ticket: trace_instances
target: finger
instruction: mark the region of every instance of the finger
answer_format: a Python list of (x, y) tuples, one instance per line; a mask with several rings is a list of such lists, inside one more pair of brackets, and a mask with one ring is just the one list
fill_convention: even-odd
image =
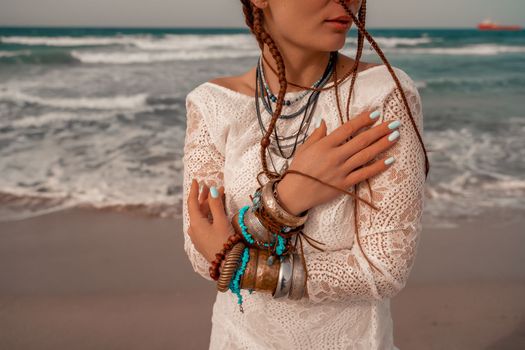
[(209, 189), (205, 182), (203, 181), (200, 186), (199, 203), (201, 204), (207, 202), (207, 200)]
[(187, 201), (188, 211), (189, 216), (191, 221), (197, 221), (198, 219), (207, 218), (201, 212), (199, 203), (198, 199), (198, 195), (199, 195), (198, 191), (199, 183), (194, 179), (192, 179)]
[(347, 142), (344, 143), (337, 148), (337, 153), (342, 159), (346, 159), (360, 152), (378, 140), (378, 139), (385, 138), (384, 144), (387, 144), (385, 135), (390, 135), (394, 139), (399, 135), (399, 131), (397, 130), (401, 124), (401, 120), (394, 120), (396, 121), (388, 120), (357, 135)]
[(199, 203), (203, 216), (208, 216), (210, 212), (210, 211), (207, 198), (208, 198), (209, 193), (209, 189), (205, 182), (202, 182), (201, 186), (201, 190), (199, 198)]
[(380, 115), (380, 110), (378, 109), (373, 112), (367, 111), (362, 112), (355, 117), (346, 122), (342, 125), (333, 131), (327, 136), (323, 142), (327, 142), (330, 146), (338, 146), (347, 141), (348, 138), (357, 133), (361, 129), (365, 127), (369, 126), (375, 123), (379, 119)]
[(220, 191), (220, 195), (222, 199), (224, 209), (226, 207), (226, 203), (225, 190), (224, 186), (221, 186), (219, 190)]
[(345, 182), (345, 187), (350, 187), (376, 175), (384, 171), (390, 167), (395, 161), (395, 157), (389, 156), (381, 159), (359, 169), (352, 172), (346, 177)]
[(320, 115), (316, 115), (316, 117), (312, 121), (314, 125), (314, 129), (312, 132), (304, 142), (297, 148), (297, 152), (307, 149), (308, 147), (321, 139), (326, 136), (326, 130), (327, 130), (325, 121), (324, 120)]
[(210, 189), (210, 193), (208, 197), (208, 201), (209, 205), (213, 218), (213, 223), (221, 225), (229, 224), (229, 221), (226, 215), (224, 207), (222, 198), (221, 197), (221, 193), (217, 187), (213, 186)]
[(379, 140), (375, 142), (368, 147), (358, 152), (346, 160), (343, 165), (343, 169), (348, 173), (357, 168), (367, 163), (381, 153), (393, 146), (399, 139), (399, 131), (396, 130), (388, 135), (384, 136)]

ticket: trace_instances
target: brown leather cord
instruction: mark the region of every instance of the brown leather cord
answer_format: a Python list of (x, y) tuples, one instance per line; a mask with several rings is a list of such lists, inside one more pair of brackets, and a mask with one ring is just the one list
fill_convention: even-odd
[[(262, 52), (266, 44), (278, 68), (273, 68), (264, 55), (263, 59), (271, 70), (278, 78), (280, 87), (277, 96), (276, 106), (266, 133), (261, 140), (260, 156), (263, 170), (256, 177), (261, 186), (260, 175), (264, 173), (269, 180), (283, 177), (289, 173), (295, 173), (317, 181), (350, 195), (354, 198), (355, 231), (360, 249), (367, 260), (376, 270), (380, 271), (368, 258), (364, 252), (359, 238), (357, 218), (358, 211), (357, 207), (358, 201), (364, 202), (375, 210), (379, 210), (373, 204), (359, 197), (357, 189), (359, 184), (354, 185), (355, 194), (322, 181), (310, 175), (294, 170), (286, 170), (282, 175), (269, 170), (267, 159), (266, 150), (270, 144), (270, 137), (281, 113), (288, 84), (304, 89), (319, 91), (324, 91), (334, 87), (336, 96), (337, 105), (340, 121), (344, 124), (343, 112), (339, 103), (339, 96), (338, 87), (352, 74), (352, 79), (346, 105), (346, 119), (350, 121), (349, 108), (355, 81), (358, 73), (357, 69), (362, 53), (365, 37), (387, 68), (401, 94), (402, 100), (423, 150), (425, 158), (425, 177), (427, 179), (430, 167), (426, 148), (414, 121), (411, 109), (402, 86), (393, 69), (384, 54), (375, 41), (365, 28), (366, 10), (366, 0), (362, 0), (357, 19), (344, 0), (337, 0), (351, 18), (358, 30), (358, 37), (357, 50), (353, 66), (339, 81), (337, 77), (337, 72), (334, 67), (334, 81), (333, 85), (318, 88), (308, 87), (287, 81), (285, 69), (284, 60), (275, 42), (263, 28), (263, 15), (262, 10), (253, 5), (250, 0), (241, 0), (246, 23), (256, 38)], [(303, 233), (298, 235), (304, 257), (302, 237), (309, 241), (310, 237)], [(366, 179), (369, 192), (372, 193), (370, 182)], [(303, 258), (303, 262), (306, 272), (306, 265)]]

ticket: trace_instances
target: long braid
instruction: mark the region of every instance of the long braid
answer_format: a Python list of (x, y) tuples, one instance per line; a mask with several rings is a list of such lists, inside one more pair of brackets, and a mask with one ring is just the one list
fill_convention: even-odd
[(280, 87), (276, 107), (271, 120), (267, 131), (261, 141), (261, 159), (264, 173), (268, 176), (269, 179), (273, 179), (279, 177), (280, 175), (268, 170), (268, 165), (266, 155), (266, 150), (270, 143), (270, 136), (273, 131), (278, 118), (280, 116), (284, 102), (285, 92), (286, 94), (287, 84), (284, 61), (280, 52), (271, 36), (264, 30), (262, 22), (262, 10), (252, 5), (253, 21), (253, 30), (259, 41), (267, 45), (277, 65), (278, 76)]
[[(359, 31), (366, 37), (370, 44), (379, 55), (381, 59), (385, 64), (395, 82), (398, 89), (400, 90), (402, 98), (410, 118), (413, 127), (416, 133), (424, 151), (425, 157), (425, 176), (428, 177), (429, 167), (429, 163), (426, 148), (423, 141), (421, 136), (415, 124), (410, 107), (401, 84), (394, 71), (384, 54), (375, 41), (372, 37), (364, 27), (364, 24), (359, 21), (352, 12), (345, 2), (345, 0), (338, 0), (339, 3), (345, 10), (352, 19), (356, 25)], [(362, 6), (366, 6), (366, 0), (363, 0)]]
[[(266, 43), (272, 56), (277, 65), (277, 73), (263, 55), (264, 60), (272, 71), (278, 76), (280, 87), (276, 104), (276, 108), (273, 115), (267, 132), (261, 140), (261, 159), (263, 170), (258, 174), (257, 178), (263, 173), (270, 179), (281, 177), (293, 171), (287, 171), (281, 175), (277, 173), (269, 171), (266, 156), (266, 150), (270, 143), (270, 136), (274, 129), (276, 122), (280, 115), (284, 102), (284, 98), (288, 84), (304, 89), (319, 91), (323, 91), (334, 87), (335, 89), (338, 110), (341, 118), (343, 118), (338, 96), (338, 86), (351, 74), (353, 74), (348, 97), (346, 109), (347, 116), (349, 112), (349, 105), (357, 73), (357, 68), (363, 51), (364, 38), (366, 38), (370, 44), (378, 54), (386, 66), (401, 93), (402, 99), (410, 118), (413, 127), (423, 148), (425, 156), (425, 175), (428, 176), (429, 166), (427, 151), (420, 134), (413, 119), (412, 113), (403, 89), (396, 75), (387, 59), (375, 41), (365, 29), (366, 11), (366, 0), (362, 0), (361, 6), (359, 10), (359, 18), (358, 20), (346, 4), (344, 0), (338, 0), (339, 4), (344, 8), (358, 28), (357, 50), (353, 67), (338, 81), (336, 71), (333, 85), (321, 88), (306, 87), (286, 80), (285, 68), (284, 61), (280, 52), (272, 38), (264, 29), (262, 24), (263, 18), (262, 10), (252, 5), (251, 0), (241, 0), (246, 23), (257, 40), (262, 51)], [(357, 221), (358, 215), (358, 207), (355, 195), (347, 191), (341, 190), (354, 197), (354, 209), (355, 229), (358, 240), (358, 244), (365, 257), (372, 266), (377, 270), (382, 273), (367, 257), (362, 248), (359, 238)], [(296, 171), (292, 172), (303, 175), (307, 177), (315, 179), (309, 175)], [(358, 184), (354, 186), (356, 195), (357, 193)], [(319, 181), (333, 188), (333, 186), (317, 179)], [(369, 190), (371, 190), (369, 180), (367, 179)]]

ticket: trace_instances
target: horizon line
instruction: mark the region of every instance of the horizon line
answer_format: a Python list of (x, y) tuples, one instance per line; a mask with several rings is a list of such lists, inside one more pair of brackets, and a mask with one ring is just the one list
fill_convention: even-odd
[[(95, 29), (183, 29), (198, 30), (202, 29), (211, 30), (215, 29), (224, 30), (237, 30), (249, 32), (251, 31), (245, 27), (221, 26), (223, 27), (215, 26), (202, 27), (194, 26), (145, 26), (141, 25), (135, 26), (117, 26), (95, 25), (4, 25), (0, 24), (0, 29), (19, 28), (63, 29), (72, 28)], [(473, 29), (477, 30), (477, 26), (453, 27), (401, 27), (396, 26), (394, 27), (383, 27), (376, 26), (372, 27), (367, 27), (367, 29), (440, 29)], [(352, 27), (349, 31), (357, 31), (356, 27)]]

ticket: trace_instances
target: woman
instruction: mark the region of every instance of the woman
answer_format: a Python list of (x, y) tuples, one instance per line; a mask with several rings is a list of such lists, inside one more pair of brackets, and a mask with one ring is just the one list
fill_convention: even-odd
[[(316, 0), (242, 0), (246, 22), (261, 47), (261, 57), (255, 67), (241, 76), (219, 78), (203, 83), (189, 93), (186, 100), (187, 126), (184, 153), (184, 221), (185, 249), (195, 271), (207, 279), (221, 281), (227, 270), (225, 260), (234, 259), (236, 264), (229, 278), (229, 287), (242, 286), (236, 293), (218, 291), (213, 310), (210, 349), (395, 349), (389, 300), (404, 287), (413, 264), (420, 235), (424, 184), (428, 170), (428, 161), (422, 140), (423, 120), (420, 96), (412, 79), (401, 69), (391, 67), (364, 28), (367, 2)], [(250, 233), (236, 225), (245, 206), (264, 207), (255, 205), (261, 172), (277, 184), (272, 195), (289, 218), (304, 219), (287, 243), (295, 264), (290, 265), (287, 253), (279, 253), (276, 264), (269, 255), (266, 264), (257, 264), (264, 249), (248, 248), (240, 240), (249, 246)], [(356, 60), (337, 53), (343, 46), (352, 21), (359, 27)], [(302, 286), (291, 287), (301, 297), (276, 297), (287, 282), (282, 277), (289, 271), (302, 277), (301, 265), (306, 275)], [(359, 62), (365, 37), (379, 53), (386, 66)], [(276, 246), (282, 238), (280, 231), (266, 241)], [(340, 106), (340, 96), (349, 96), (346, 105)], [(269, 223), (261, 214), (258, 219), (268, 228)], [(253, 266), (252, 252), (257, 254)], [(237, 307), (242, 302), (241, 313)]]

